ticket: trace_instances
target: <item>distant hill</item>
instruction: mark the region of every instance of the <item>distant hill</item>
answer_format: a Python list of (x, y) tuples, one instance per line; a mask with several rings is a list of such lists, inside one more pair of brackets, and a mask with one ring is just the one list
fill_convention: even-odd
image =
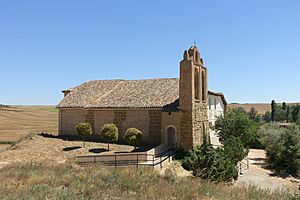
[(266, 111), (271, 111), (271, 105), (268, 103), (262, 103), (242, 104), (235, 103), (233, 104), (229, 104), (229, 108), (237, 108), (241, 107), (245, 109), (247, 111), (249, 111), (253, 106), (258, 112), (258, 114), (265, 114)]
[[(269, 103), (249, 103), (243, 104), (235, 103), (231, 103), (230, 105), (229, 103), (229, 108), (237, 108), (241, 107), (245, 109), (247, 111), (249, 111), (253, 106), (258, 112), (258, 114), (265, 114), (266, 111), (271, 111), (271, 104)], [(290, 105), (300, 104), (300, 102), (296, 103), (287, 103)]]

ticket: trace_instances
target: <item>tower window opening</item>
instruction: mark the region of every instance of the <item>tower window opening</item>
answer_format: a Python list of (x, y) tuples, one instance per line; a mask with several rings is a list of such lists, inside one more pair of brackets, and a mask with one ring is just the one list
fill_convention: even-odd
[(199, 100), (200, 96), (199, 98), (199, 86), (200, 82), (199, 77), (199, 72), (198, 68), (195, 68), (194, 79), (194, 83), (195, 95), (195, 99), (198, 100)]
[(206, 79), (204, 71), (202, 73), (202, 101), (205, 102), (206, 102)]

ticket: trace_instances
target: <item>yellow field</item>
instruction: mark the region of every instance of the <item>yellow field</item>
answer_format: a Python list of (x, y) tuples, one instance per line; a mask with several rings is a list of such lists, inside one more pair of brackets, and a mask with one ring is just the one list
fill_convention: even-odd
[(40, 132), (44, 131), (56, 134), (58, 129), (58, 113), (54, 106), (14, 106), (12, 107), (0, 107), (0, 143), (11, 142), (15, 142), (26, 135), (33, 132)]
[(271, 105), (268, 103), (254, 103), (252, 104), (229, 104), (229, 108), (237, 108), (241, 107), (245, 109), (246, 111), (250, 111), (250, 110), (253, 106), (258, 112), (258, 114), (265, 114), (266, 111), (271, 111)]

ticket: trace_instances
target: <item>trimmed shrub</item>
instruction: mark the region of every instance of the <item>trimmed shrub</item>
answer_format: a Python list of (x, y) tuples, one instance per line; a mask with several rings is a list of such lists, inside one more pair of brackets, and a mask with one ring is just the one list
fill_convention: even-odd
[(143, 135), (141, 131), (135, 128), (128, 128), (124, 136), (125, 141), (136, 148), (136, 146), (138, 146), (142, 137), (142, 135)]
[(85, 148), (85, 141), (88, 136), (92, 135), (93, 132), (92, 131), (91, 124), (89, 123), (79, 123), (76, 127), (77, 134), (83, 139), (83, 145)]
[(114, 142), (118, 141), (118, 129), (115, 124), (105, 124), (101, 129), (100, 135), (102, 140), (108, 144), (108, 151), (110, 150), (109, 148), (109, 144)]

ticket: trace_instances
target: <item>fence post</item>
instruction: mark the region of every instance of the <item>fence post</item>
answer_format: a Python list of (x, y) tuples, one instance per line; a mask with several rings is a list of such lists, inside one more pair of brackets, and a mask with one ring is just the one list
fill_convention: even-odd
[(137, 154), (137, 170), (138, 168), (139, 162), (138, 159), (138, 155), (140, 154)]
[(116, 156), (115, 154), (115, 169), (117, 165), (116, 160), (117, 162)]
[(162, 168), (162, 157), (160, 155), (160, 168)]
[(153, 155), (152, 154), (153, 166), (153, 170), (155, 165), (154, 164), (154, 160), (155, 156)]
[(242, 174), (242, 166), (241, 162), (239, 163), (240, 167), (240, 174)]
[(249, 159), (247, 159), (247, 170), (249, 170)]

